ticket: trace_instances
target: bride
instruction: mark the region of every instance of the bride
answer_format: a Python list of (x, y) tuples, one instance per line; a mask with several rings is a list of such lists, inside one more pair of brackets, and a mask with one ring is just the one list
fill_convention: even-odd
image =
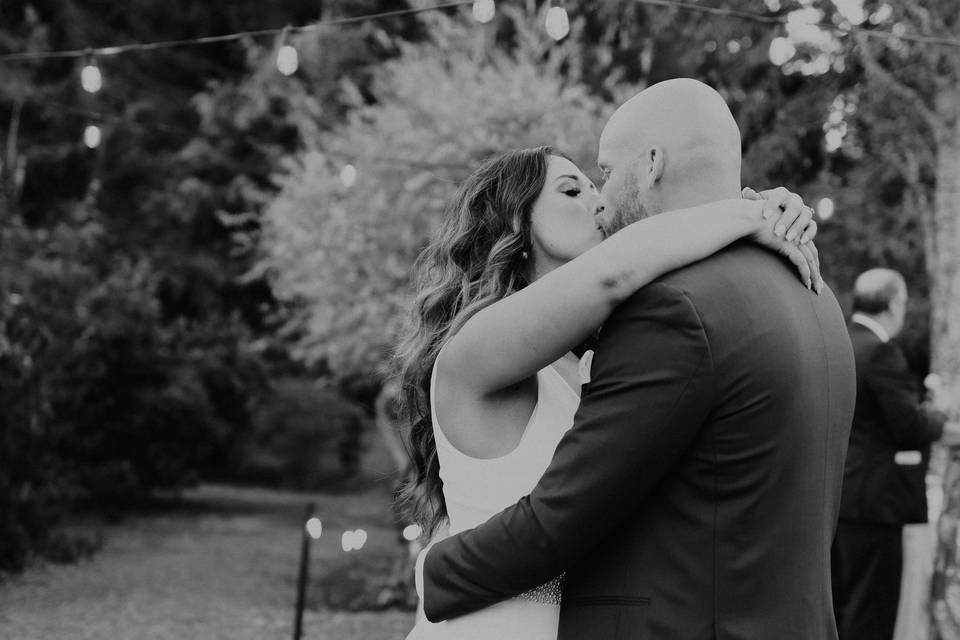
[[(399, 349), (402, 395), (411, 424), (407, 437), (415, 475), (402, 497), (429, 537), (471, 529), (529, 493), (549, 464), (556, 446), (573, 421), (581, 383), (588, 380), (589, 358), (580, 359), (571, 351), (595, 333), (617, 304), (663, 274), (702, 259), (745, 237), (789, 257), (808, 287), (821, 287), (817, 261), (807, 242), (816, 231), (810, 210), (783, 188), (775, 191), (781, 198), (725, 200), (641, 220), (604, 239), (598, 216), (602, 211), (597, 188), (568, 158), (546, 146), (506, 152), (485, 162), (461, 186), (448, 207), (438, 233), (418, 260), (416, 271), (417, 294), (408, 331)], [(420, 610), (409, 640), (497, 639), (556, 640), (562, 576), (533, 591), (463, 617), (437, 624), (427, 622)]]

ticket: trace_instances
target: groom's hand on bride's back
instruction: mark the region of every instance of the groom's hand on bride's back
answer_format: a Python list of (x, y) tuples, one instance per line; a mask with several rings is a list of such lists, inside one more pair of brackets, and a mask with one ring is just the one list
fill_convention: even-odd
[(817, 232), (817, 223), (813, 218), (814, 210), (805, 204), (800, 196), (782, 187), (758, 193), (751, 188), (744, 188), (742, 194), (745, 199), (762, 202), (765, 224), (760, 232), (754, 234), (753, 238), (756, 242), (785, 257), (795, 265), (804, 284), (818, 293), (822, 290), (823, 280), (820, 273), (819, 254), (813, 240)]

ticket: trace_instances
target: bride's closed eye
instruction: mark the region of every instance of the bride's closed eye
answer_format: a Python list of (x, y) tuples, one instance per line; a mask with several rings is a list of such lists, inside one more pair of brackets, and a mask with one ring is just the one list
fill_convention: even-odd
[(565, 189), (561, 192), (570, 197), (576, 197), (580, 195), (582, 191), (579, 187), (572, 187)]

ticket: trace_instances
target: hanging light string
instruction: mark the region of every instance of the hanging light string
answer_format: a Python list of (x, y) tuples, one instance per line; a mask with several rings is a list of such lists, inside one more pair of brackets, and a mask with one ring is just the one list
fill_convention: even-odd
[(282, 40), (281, 45), (277, 53), (276, 61), (276, 65), (279, 71), (285, 76), (289, 76), (297, 71), (299, 64), (299, 57), (296, 49), (292, 45), (290, 41), (290, 34), (291, 28), (284, 29), (281, 36)]
[[(475, 17), (481, 22), (489, 21), (494, 3), (490, 0), (455, 0), (432, 6), (398, 10), (367, 15), (317, 21), (308, 25), (247, 31), (208, 37), (129, 44), (103, 47), (68, 50), (27, 52), (0, 55), (0, 62), (11, 62), (63, 58), (80, 58), (92, 53), (98, 56), (107, 56), (136, 51), (147, 51), (170, 48), (217, 43), (282, 34), (285, 30), (292, 34), (315, 31), (325, 26), (335, 26), (454, 8), (473, 4)], [(766, 24), (786, 25), (788, 21), (787, 15), (770, 15), (735, 9), (703, 6), (681, 0), (628, 0), (640, 4), (703, 13), (717, 16), (743, 19)], [(870, 37), (960, 48), (960, 38), (952, 38), (920, 33), (897, 33), (893, 31), (880, 29), (866, 29), (855, 25), (843, 26), (822, 21), (803, 23), (843, 34), (862, 33)]]
[(97, 93), (102, 87), (102, 75), (92, 51), (86, 51), (85, 56), (86, 60), (85, 65), (81, 73), (81, 82), (83, 89), (89, 93)]
[[(638, 4), (678, 9), (709, 14), (722, 17), (730, 17), (743, 19), (766, 24), (786, 25), (789, 21), (787, 15), (768, 15), (736, 9), (704, 6), (681, 0), (630, 0)], [(857, 32), (872, 37), (890, 40), (898, 40), (960, 48), (960, 39), (923, 34), (897, 33), (889, 30), (877, 29), (866, 29), (855, 25), (843, 26), (821, 21), (815, 22), (803, 22), (804, 26), (813, 26), (847, 35)]]
[[(277, 68), (284, 76), (295, 74), (299, 66), (299, 57), (291, 39), (292, 34), (318, 31), (321, 27), (361, 23), (368, 21), (461, 7), (470, 4), (474, 18), (482, 24), (492, 20), (495, 14), (495, 0), (454, 0), (432, 6), (397, 10), (365, 15), (316, 21), (308, 25), (248, 31), (199, 38), (135, 43), (105, 47), (71, 50), (28, 52), (0, 55), (0, 63), (59, 58), (84, 58), (85, 62), (81, 73), (81, 86), (89, 93), (98, 93), (103, 85), (103, 78), (96, 60), (97, 56), (110, 56), (133, 51), (145, 51), (208, 44), (279, 35), (281, 40), (275, 60)], [(803, 21), (806, 25), (845, 35), (853, 34), (889, 40), (906, 41), (952, 47), (960, 47), (960, 39), (923, 34), (911, 34), (879, 29), (865, 29), (854, 23), (835, 24), (822, 21)], [(789, 26), (792, 11), (782, 15), (763, 14), (737, 9), (704, 6), (683, 0), (631, 0), (638, 4), (675, 9), (778, 25)], [(550, 0), (545, 22), (546, 33), (557, 42), (569, 35), (570, 24), (563, 0)], [(101, 143), (100, 128), (91, 122), (86, 128), (84, 138), (88, 147), (95, 148)], [(787, 57), (793, 55), (784, 50), (782, 54)], [(785, 38), (774, 38), (774, 44)]]
[(87, 49), (30, 52), (0, 55), (0, 62), (9, 62), (58, 58), (79, 58), (92, 53), (98, 56), (107, 56), (136, 51), (144, 51), (227, 42), (250, 38), (256, 38), (271, 35), (276, 36), (289, 30), (290, 34), (315, 31), (325, 26), (336, 26), (447, 9), (473, 4), (474, 0), (456, 0), (428, 7), (398, 10), (366, 15), (316, 21), (308, 25), (247, 31), (206, 37), (120, 45)]

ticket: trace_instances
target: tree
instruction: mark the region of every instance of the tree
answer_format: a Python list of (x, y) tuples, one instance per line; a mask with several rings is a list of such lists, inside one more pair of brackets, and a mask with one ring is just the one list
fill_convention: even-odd
[(392, 345), (402, 324), (409, 291), (409, 270), (459, 180), (482, 158), (508, 148), (548, 143), (568, 152), (587, 170), (594, 161), (596, 141), (608, 106), (590, 98), (581, 87), (566, 84), (557, 70), (558, 58), (542, 63), (520, 48), (513, 54), (493, 50), (477, 56), (478, 32), (456, 20), (439, 20), (434, 42), (423, 45), (400, 45), (404, 55), (385, 64), (372, 88), (379, 102), (355, 107), (344, 126), (318, 137), (311, 150), (299, 155), (291, 164), (278, 197), (266, 210), (260, 247), (264, 255), (257, 272), (269, 272), (276, 296), (286, 302), (297, 303), (283, 331), (297, 340), (296, 354), (308, 361), (326, 360), (337, 376), (373, 373), (384, 377)]
[[(951, 398), (960, 398), (960, 314), (960, 130), (960, 48), (891, 40), (881, 47), (870, 39), (868, 30), (855, 34), (859, 57), (874, 88), (894, 97), (908, 116), (893, 120), (899, 125), (887, 141), (886, 157), (895, 161), (907, 186), (911, 204), (920, 213), (924, 228), (926, 263), (930, 285), (931, 369), (942, 377)], [(960, 613), (954, 604), (960, 591), (960, 557), (957, 545), (957, 533), (960, 529), (960, 457), (953, 455), (944, 471), (945, 507), (938, 528), (940, 536), (932, 598), (933, 615), (938, 632), (942, 638), (960, 638)], [(893, 15), (896, 24), (906, 31), (944, 38), (954, 37), (960, 27), (960, 6), (948, 0), (898, 3)]]
[(521, 12), (512, 12), (515, 29), (525, 38), (513, 53), (484, 47), (484, 33), (462, 19), (436, 15), (431, 18), (432, 41), (421, 45), (397, 43), (403, 54), (377, 71), (371, 90), (377, 102), (366, 105), (349, 82), (344, 87), (357, 101), (345, 124), (317, 137), (309, 149), (291, 162), (279, 196), (265, 211), (260, 245), (263, 258), (253, 275), (268, 274), (276, 297), (290, 307), (282, 333), (294, 340), (294, 354), (308, 363), (325, 362), (336, 378), (367, 377), (379, 389), (388, 376), (391, 350), (404, 321), (410, 293), (409, 270), (461, 178), (484, 157), (509, 148), (548, 143), (568, 152), (587, 170), (595, 163), (595, 146), (608, 106), (588, 96), (582, 87), (565, 81), (558, 69), (565, 59), (559, 55), (541, 59), (546, 34)]
[[(81, 499), (136, 498), (157, 487), (178, 487), (223, 471), (238, 436), (248, 431), (257, 402), (266, 394), (262, 347), (273, 297), (262, 282), (238, 282), (238, 276), (249, 269), (250, 255), (231, 244), (239, 231), (256, 227), (260, 207), (276, 188), (270, 179), (281, 159), (303, 145), (299, 124), (327, 127), (343, 115), (339, 105), (315, 119), (305, 117), (318, 109), (302, 77), (285, 78), (275, 70), (272, 43), (242, 42), (101, 57), (105, 88), (93, 97), (79, 89), (77, 59), (3, 63), (0, 103), (0, 373), (5, 410), (0, 431), (0, 533), (0, 570), (18, 570), (31, 553), (41, 552), (63, 508)], [(0, 53), (15, 53), (166, 40), (311, 22), (325, 9), (342, 16), (397, 8), (393, 0), (195, 3), (151, 1), (108, 6), (84, 0), (52, 2), (0, 2)], [(340, 29), (335, 55), (303, 60), (334, 79), (344, 68), (361, 75), (370, 64), (396, 53), (377, 44), (376, 33)], [(104, 143), (94, 152), (81, 145), (81, 131), (91, 122), (101, 126)], [(417, 37), (408, 24), (398, 31)]]
[[(842, 13), (833, 3), (819, 2), (813, 6), (839, 26), (846, 37), (823, 38), (817, 55), (838, 70), (834, 102), (823, 128), (834, 134), (834, 160), (829, 167), (832, 180), (843, 187), (841, 197), (859, 213), (839, 229), (860, 239), (860, 259), (851, 260), (849, 269), (885, 263), (905, 271), (915, 297), (919, 297), (914, 320), (930, 324), (906, 339), (930, 357), (912, 361), (921, 374), (931, 370), (941, 375), (951, 398), (960, 398), (960, 328), (954, 320), (960, 316), (960, 149), (960, 48), (942, 45), (942, 39), (954, 38), (960, 23), (960, 6), (948, 0), (911, 1), (899, 3), (863, 2), (861, 7), (848, 5)], [(939, 526), (940, 538), (932, 598), (933, 619), (941, 638), (960, 638), (960, 612), (953, 603), (960, 592), (960, 559), (956, 543), (960, 522), (960, 457), (953, 456), (945, 469), (935, 469), (945, 480), (946, 505)], [(899, 38), (897, 34), (925, 35), (927, 42)], [(925, 347), (916, 344), (921, 336), (929, 340)]]

